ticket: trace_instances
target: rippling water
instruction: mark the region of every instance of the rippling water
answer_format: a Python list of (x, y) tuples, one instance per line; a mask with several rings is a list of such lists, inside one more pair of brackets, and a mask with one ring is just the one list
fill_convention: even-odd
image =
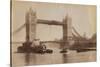
[[(14, 67), (17, 66), (31, 65), (35, 65), (50, 64), (57, 64), (66, 63), (70, 63), (85, 62), (96, 61), (96, 51), (91, 51), (76, 53), (78, 52), (69, 50), (68, 53), (63, 53), (63, 54), (58, 52), (61, 51), (57, 48), (53, 48), (54, 52), (51, 54), (46, 54), (48, 53), (44, 54), (40, 54), (28, 53), (14, 53), (16, 52), (16, 48), (20, 45), (15, 46), (17, 45), (13, 45), (12, 58), (12, 64)], [(52, 50), (53, 45), (51, 48)]]

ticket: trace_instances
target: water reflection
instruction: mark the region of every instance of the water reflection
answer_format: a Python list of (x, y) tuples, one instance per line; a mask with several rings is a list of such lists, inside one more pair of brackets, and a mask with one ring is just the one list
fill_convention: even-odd
[(25, 56), (25, 62), (26, 64), (25, 63), (26, 66), (29, 65), (30, 61), (30, 53), (26, 53)]
[(62, 61), (63, 59), (63, 63), (67, 63), (68, 58), (67, 60), (67, 54), (63, 53), (65, 54), (62, 54), (62, 59), (63, 57)]
[[(40, 63), (40, 64), (42, 63), (45, 62), (45, 63), (49, 63), (49, 61), (51, 61), (52, 62), (55, 61), (54, 57), (55, 58), (53, 54), (47, 55), (48, 54), (40, 55), (40, 54), (34, 54), (34, 53), (25, 53), (25, 56), (24, 57), (25, 57), (25, 66), (27, 66), (31, 64), (35, 65)], [(67, 63), (68, 61), (67, 61), (68, 60), (68, 57), (66, 53), (62, 54), (62, 62), (60, 62), (61, 60), (60, 58), (58, 58), (59, 60), (58, 62), (60, 62), (60, 63)], [(58, 57), (58, 54), (57, 55), (55, 53), (56, 57)], [(43, 60), (43, 62), (40, 61), (41, 59)], [(50, 57), (52, 57), (50, 60)], [(44, 58), (44, 60), (42, 58)], [(38, 57), (35, 57), (38, 56)], [(52, 58), (54, 58), (52, 59)], [(57, 62), (57, 61), (55, 63)], [(45, 59), (46, 58), (46, 59)]]
[(31, 64), (35, 64), (33, 65), (37, 64), (37, 60), (41, 57), (37, 58), (37, 56), (36, 58), (37, 54), (31, 53), (25, 53), (25, 57), (24, 55), (25, 59), (25, 66), (27, 66)]

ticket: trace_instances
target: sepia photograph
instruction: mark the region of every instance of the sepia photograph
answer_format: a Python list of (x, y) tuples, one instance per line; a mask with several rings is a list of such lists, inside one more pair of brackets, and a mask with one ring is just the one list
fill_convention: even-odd
[(11, 29), (10, 33), (11, 35), (10, 45), (11, 53), (11, 65), (12, 67), (23, 66), (28, 66), (41, 65), (60, 64), (77, 63), (92, 62), (96, 62), (96, 39), (97, 34), (96, 29), (96, 8), (97, 10), (96, 5), (85, 5), (77, 4), (59, 3), (40, 2), (26, 1), (22, 1), (12, 0), (10, 10), (11, 8), (11, 25), (10, 23)]

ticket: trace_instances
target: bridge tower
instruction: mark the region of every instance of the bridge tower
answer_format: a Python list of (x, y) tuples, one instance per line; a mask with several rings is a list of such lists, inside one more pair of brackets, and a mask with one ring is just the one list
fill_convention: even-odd
[(31, 48), (32, 42), (35, 38), (36, 36), (36, 27), (37, 21), (36, 12), (32, 10), (32, 9), (31, 7), (27, 13), (26, 12), (25, 20), (26, 34), (26, 40), (23, 44), (23, 46), (19, 46), (18, 48), (18, 52), (31, 52), (32, 50), (32, 46)]
[(27, 13), (26, 14), (26, 18), (25, 16), (26, 22), (25, 21), (26, 27), (26, 42), (29, 41), (27, 42), (32, 42), (36, 37), (36, 27), (37, 21), (36, 12), (32, 10), (32, 9), (31, 7)]
[(70, 42), (69, 37), (71, 37), (71, 19), (67, 14), (63, 20), (63, 42), (61, 47), (64, 49), (68, 48), (69, 46), (69, 40)]

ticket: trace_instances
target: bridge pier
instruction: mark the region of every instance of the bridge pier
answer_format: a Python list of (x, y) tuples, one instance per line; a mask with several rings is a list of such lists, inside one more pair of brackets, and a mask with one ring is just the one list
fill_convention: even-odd
[(26, 40), (23, 44), (23, 45), (18, 47), (18, 52), (29, 52), (33, 51), (32, 48), (31, 44), (32, 46), (32, 42), (36, 37), (36, 29), (37, 21), (36, 12), (31, 9), (33, 8), (30, 8), (28, 12), (27, 12), (25, 17), (26, 23), (25, 21), (26, 29)]
[(62, 24), (63, 30), (63, 38), (61, 46), (62, 50), (62, 51), (66, 51), (69, 47), (70, 43), (69, 45), (69, 41), (70, 41), (68, 37), (72, 35), (70, 35), (71, 33), (70, 32), (72, 31), (69, 31), (71, 27), (70, 24), (71, 24), (71, 20), (68, 16), (67, 14), (63, 20), (63, 26)]
[(67, 48), (68, 42), (68, 17), (67, 14), (63, 20), (63, 49)]
[(36, 29), (37, 21), (36, 12), (33, 11), (31, 7), (29, 10), (30, 11), (26, 13), (26, 41), (32, 42), (36, 37)]

